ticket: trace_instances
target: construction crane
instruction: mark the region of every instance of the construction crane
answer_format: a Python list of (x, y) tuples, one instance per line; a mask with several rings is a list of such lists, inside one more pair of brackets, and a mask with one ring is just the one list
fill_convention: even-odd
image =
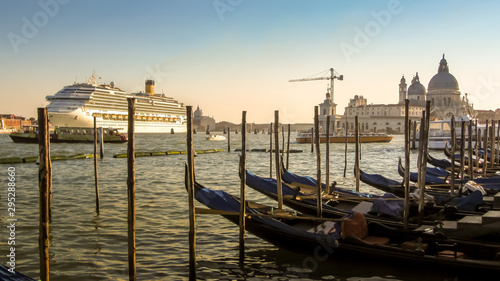
[(343, 79), (343, 75), (339, 75), (337, 76), (338, 73), (335, 72), (333, 68), (330, 68), (330, 76), (320, 77), (312, 77), (308, 78), (296, 79), (289, 80), (289, 82), (299, 82), (304, 81), (323, 80), (330, 80), (330, 90), (329, 88), (330, 95), (330, 99), (333, 103), (334, 89), (334, 79), (336, 79), (342, 81)]

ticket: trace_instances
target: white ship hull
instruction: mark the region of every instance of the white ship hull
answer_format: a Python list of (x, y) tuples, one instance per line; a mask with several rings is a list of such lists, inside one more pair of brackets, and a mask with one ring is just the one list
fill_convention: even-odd
[[(87, 112), (83, 112), (82, 110), (75, 110), (75, 111), (68, 113), (49, 112), (49, 123), (55, 127), (93, 127), (93, 117), (91, 111), (87, 116)], [(186, 133), (187, 131), (186, 125), (179, 122), (163, 122), (143, 121), (135, 120), (135, 133), (173, 133)], [(96, 123), (97, 127), (110, 128), (115, 128), (121, 133), (127, 133), (128, 129), (128, 119), (123, 113), (115, 115), (122, 116), (121, 120), (104, 120), (103, 117), (96, 117)]]

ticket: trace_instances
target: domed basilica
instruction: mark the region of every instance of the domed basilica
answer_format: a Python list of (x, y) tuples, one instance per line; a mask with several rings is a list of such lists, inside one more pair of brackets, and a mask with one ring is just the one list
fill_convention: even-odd
[(443, 55), (438, 68), (438, 73), (433, 76), (430, 81), (426, 92), (425, 87), (420, 83), (418, 74), (414, 77), (410, 86), (407, 91), (407, 96), (404, 89), (406, 86), (403, 76), (400, 86), (400, 103), (404, 103), (405, 95), (409, 99), (412, 104), (417, 105), (425, 106), (425, 101), (431, 100), (431, 119), (437, 119), (439, 120), (451, 118), (452, 115), (458, 118), (471, 114), (472, 109), (469, 105), (466, 96), (462, 98), (459, 90), (459, 86), (457, 80), (449, 71), (448, 63), (447, 62)]

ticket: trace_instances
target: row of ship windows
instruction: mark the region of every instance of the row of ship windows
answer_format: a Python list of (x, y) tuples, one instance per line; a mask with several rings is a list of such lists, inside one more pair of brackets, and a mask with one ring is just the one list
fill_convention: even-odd
[[(136, 115), (135, 118), (136, 121), (160, 122), (179, 122), (183, 120), (179, 117), (167, 117), (145, 116), (140, 116)], [(111, 120), (124, 121), (128, 120), (128, 115), (116, 114), (109, 114), (93, 113), (92, 116), (97, 118), (101, 118), (101, 116), (103, 120)]]
[[(100, 110), (107, 111), (105, 110), (126, 112), (129, 110), (126, 108), (111, 106), (96, 106), (98, 107), (90, 106), (86, 106), (85, 105), (84, 110)], [(151, 108), (137, 107), (135, 112), (146, 112), (151, 115), (157, 114), (160, 115), (164, 115), (167, 113), (166, 110), (160, 110), (157, 108)], [(181, 110), (168, 110), (168, 114), (185, 115), (186, 113), (185, 111)]]
[[(179, 110), (179, 112), (185, 112), (185, 109), (182, 108), (175, 105), (158, 105), (154, 106), (149, 104), (144, 104), (138, 103), (137, 105), (136, 103), (136, 108), (142, 108), (153, 111), (161, 112), (166, 109), (171, 110)], [(123, 110), (127, 110), (128, 106), (126, 103), (120, 104), (122, 103), (118, 104), (117, 103), (113, 104), (102, 102), (98, 102), (95, 101), (88, 103), (86, 107), (90, 107), (93, 105), (100, 107), (114, 108), (118, 108)]]

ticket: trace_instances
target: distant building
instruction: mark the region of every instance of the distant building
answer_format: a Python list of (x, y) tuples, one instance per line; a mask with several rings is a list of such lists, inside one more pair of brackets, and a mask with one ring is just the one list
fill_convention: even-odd
[(411, 122), (420, 120), (423, 110), (425, 110), (425, 87), (421, 84), (417, 73), (413, 78), (411, 84), (408, 88), (404, 76), (400, 79), (399, 90), (399, 99), (397, 104), (368, 104), (367, 99), (360, 95), (356, 95), (350, 101), (348, 105), (345, 109), (343, 120), (340, 120), (339, 129), (344, 130), (346, 120), (348, 123), (348, 131), (355, 131), (354, 123), (355, 121), (355, 116), (358, 116), (358, 120), (361, 132), (376, 132), (399, 133), (404, 133), (405, 109), (405, 100), (409, 98), (409, 117)]
[[(355, 116), (358, 116), (358, 120), (361, 132), (376, 132), (399, 133), (404, 133), (405, 109), (404, 99), (403, 103), (391, 104), (367, 104), (367, 99), (362, 96), (355, 95), (354, 99), (350, 99), (349, 105), (345, 108), (345, 114), (344, 121), (341, 125), (342, 130), (345, 126), (345, 118), (348, 122), (348, 130), (352, 131), (355, 130), (354, 124), (355, 120)], [(411, 122), (420, 120), (425, 106), (420, 105), (417, 99), (410, 102), (409, 113), (409, 117)], [(405, 85), (404, 76), (401, 80), (403, 85)]]
[(25, 117), (17, 116), (13, 115), (15, 114), (0, 114), (0, 129), (5, 130), (18, 130), (25, 126), (32, 125), (31, 120), (27, 120)]
[(193, 126), (195, 130), (202, 131), (206, 131), (207, 129), (211, 130), (215, 130), (216, 126), (216, 123), (214, 118), (213, 117), (205, 116), (203, 115), (203, 111), (197, 105), (197, 108), (193, 114)]
[(500, 120), (500, 109), (496, 109), (495, 111), (491, 110), (475, 110), (476, 118), (480, 124), (485, 124), (487, 120), (491, 125), (491, 120), (495, 120), (493, 121), (497, 122), (497, 120)]

